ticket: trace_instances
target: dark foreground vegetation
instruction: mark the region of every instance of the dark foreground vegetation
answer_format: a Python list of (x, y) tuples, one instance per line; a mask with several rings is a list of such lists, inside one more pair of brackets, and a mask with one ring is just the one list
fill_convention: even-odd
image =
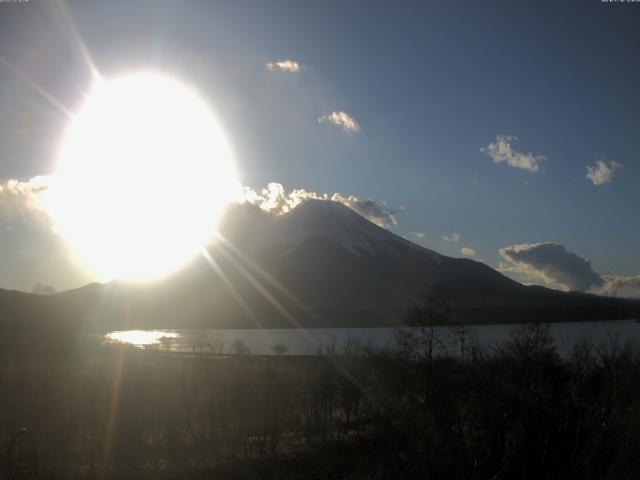
[[(546, 324), (522, 326), (504, 346), (488, 349), (463, 344), (464, 330), (454, 330), (447, 340), (429, 328), (417, 328), (410, 338), (400, 336), (396, 351), (376, 352), (354, 339), (341, 352), (305, 358), (282, 355), (273, 357), (181, 355), (138, 350), (114, 345), (77, 348), (72, 356), (54, 361), (4, 362), (0, 365), (0, 436), (4, 478), (27, 478), (37, 468), (42, 479), (167, 479), (171, 478), (288, 479), (403, 479), (416, 478), (501, 479), (636, 478), (640, 468), (640, 350), (612, 339), (597, 346), (584, 341), (567, 360), (558, 356)], [(456, 345), (445, 355), (436, 347), (446, 340)], [(25, 426), (27, 433), (14, 434)]]

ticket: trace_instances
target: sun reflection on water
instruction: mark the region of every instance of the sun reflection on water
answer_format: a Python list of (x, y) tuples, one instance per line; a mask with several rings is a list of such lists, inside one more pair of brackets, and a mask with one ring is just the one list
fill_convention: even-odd
[(117, 331), (111, 332), (106, 335), (107, 339), (113, 342), (123, 343), (127, 343), (138, 347), (142, 347), (161, 343), (163, 338), (169, 338), (173, 339), (178, 337), (180, 335), (174, 332), (160, 331), (136, 330), (128, 330), (126, 331)]

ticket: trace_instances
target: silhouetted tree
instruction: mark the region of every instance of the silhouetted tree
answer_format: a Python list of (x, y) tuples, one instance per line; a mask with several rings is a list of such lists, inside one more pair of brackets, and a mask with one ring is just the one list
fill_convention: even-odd
[(232, 347), (233, 350), (236, 355), (246, 355), (250, 354), (250, 347), (243, 339), (239, 338), (233, 342)]
[(208, 343), (208, 347), (212, 350), (212, 353), (219, 355), (223, 354), (226, 347), (227, 341), (223, 333), (221, 332), (216, 332)]
[(271, 350), (279, 357), (283, 355), (288, 351), (288, 347), (286, 345), (280, 344), (275, 344), (271, 346)]
[(415, 304), (407, 313), (404, 319), (405, 328), (398, 330), (396, 340), (405, 355), (414, 360), (425, 360), (430, 364), (433, 360), (436, 349), (444, 347), (444, 332), (442, 327), (450, 323), (450, 309), (447, 291), (441, 286), (434, 286), (427, 289), (422, 295), (420, 302)]
[(205, 350), (209, 345), (209, 343), (206, 337), (206, 332), (202, 330), (198, 329), (194, 329), (189, 332), (189, 342), (192, 349), (192, 353), (201, 352)]
[(174, 342), (174, 338), (170, 336), (162, 336), (159, 340), (159, 342), (163, 349), (168, 352), (170, 351), (172, 347)]
[[(445, 288), (439, 284), (428, 288), (422, 295), (420, 302), (416, 303), (407, 313), (404, 319), (405, 328), (399, 329), (396, 334), (396, 341), (404, 358), (416, 363), (419, 369), (419, 377), (423, 377), (423, 393), (416, 391), (418, 398), (423, 397), (425, 405), (429, 403), (431, 398), (433, 375), (433, 365), (436, 354), (446, 352), (446, 343), (452, 332), (451, 314), (448, 294)], [(458, 338), (466, 338), (460, 333)], [(420, 384), (412, 382), (415, 387)]]
[(56, 290), (53, 286), (49, 285), (44, 285), (39, 282), (34, 286), (33, 291), (34, 294), (43, 295), (52, 295), (58, 292)]

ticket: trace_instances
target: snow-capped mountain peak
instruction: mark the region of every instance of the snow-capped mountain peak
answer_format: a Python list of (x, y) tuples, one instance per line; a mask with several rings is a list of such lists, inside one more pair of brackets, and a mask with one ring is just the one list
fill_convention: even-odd
[(396, 254), (403, 248), (408, 246), (420, 248), (371, 222), (346, 206), (338, 202), (319, 200), (309, 200), (304, 203), (279, 219), (280, 225), (280, 240), (290, 244), (292, 250), (310, 238), (321, 237), (334, 241), (343, 248), (358, 256), (366, 253), (375, 254), (385, 251), (389, 253)]

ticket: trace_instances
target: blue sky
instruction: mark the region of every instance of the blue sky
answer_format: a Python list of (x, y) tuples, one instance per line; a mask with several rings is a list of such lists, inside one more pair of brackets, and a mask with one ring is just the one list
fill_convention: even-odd
[[(32, 81), (72, 112), (80, 103), (90, 75), (77, 42), (81, 39), (100, 73), (106, 76), (149, 67), (179, 77), (193, 85), (211, 102), (232, 143), (243, 183), (257, 190), (271, 182), (319, 193), (338, 193), (384, 202), (396, 214), (393, 231), (447, 255), (460, 256), (462, 246), (474, 250), (475, 257), (495, 267), (506, 260), (498, 251), (505, 246), (555, 242), (591, 261), (596, 272), (629, 277), (640, 274), (640, 222), (636, 211), (640, 201), (640, 113), (640, 4), (590, 1), (348, 2), (207, 2), (89, 2), (67, 2), (68, 10), (36, 1), (0, 6), (0, 181), (51, 174), (65, 119), (25, 78)], [(89, 278), (52, 266), (45, 268), (27, 264), (34, 255), (7, 254), (10, 245), (37, 250), (40, 235), (12, 220), (0, 236), (3, 246), (0, 287), (27, 288), (39, 281), (65, 289)], [(538, 172), (514, 167), (481, 152), (500, 135), (509, 136), (512, 151), (540, 158)], [(319, 117), (345, 111), (361, 128), (351, 134)], [(614, 171), (608, 182), (597, 185), (587, 178), (587, 169), (599, 160)], [(299, 72), (270, 71), (265, 64), (289, 59), (303, 66)], [(524, 281), (537, 281), (524, 270), (507, 272)], [(441, 239), (459, 233), (458, 243)]]

